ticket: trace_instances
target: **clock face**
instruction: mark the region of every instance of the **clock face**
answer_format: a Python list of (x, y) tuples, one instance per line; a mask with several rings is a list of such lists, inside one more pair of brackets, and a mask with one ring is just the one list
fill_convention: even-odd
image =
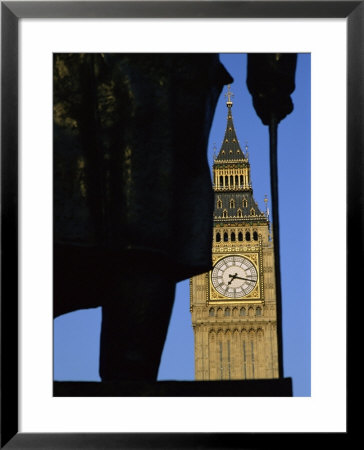
[(253, 290), (257, 283), (258, 277), (256, 268), (251, 261), (244, 257), (236, 255), (237, 256), (231, 256), (225, 257), (218, 261), (214, 267), (211, 276), (213, 285), (217, 292), (227, 297), (234, 298), (240, 298), (245, 296)]

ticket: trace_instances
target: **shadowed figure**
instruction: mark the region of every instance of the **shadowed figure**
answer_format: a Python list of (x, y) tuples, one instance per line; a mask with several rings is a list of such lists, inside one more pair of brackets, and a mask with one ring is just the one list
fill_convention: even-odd
[(54, 316), (85, 308), (102, 307), (102, 325), (100, 347), (100, 375), (102, 380), (156, 380), (161, 356), (172, 309), (176, 282), (211, 269), (213, 194), (206, 154), (209, 131), (218, 97), (224, 85), (231, 83), (232, 79), (214, 54), (54, 54)]

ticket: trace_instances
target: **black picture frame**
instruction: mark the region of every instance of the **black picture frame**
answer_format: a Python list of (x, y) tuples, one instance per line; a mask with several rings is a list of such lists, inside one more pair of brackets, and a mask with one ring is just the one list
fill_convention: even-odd
[[(247, 433), (242, 438), (241, 433), (77, 433), (18, 433), (18, 261), (18, 182), (18, 50), (18, 23), (21, 18), (220, 18), (344, 18), (347, 22), (347, 172), (348, 176), (347, 195), (347, 300), (353, 294), (350, 281), (361, 275), (362, 264), (356, 264), (357, 258), (353, 256), (354, 251), (362, 250), (361, 239), (363, 232), (362, 220), (363, 186), (361, 174), (363, 170), (364, 76), (364, 8), (363, 1), (327, 1), (159, 1), (81, 1), (63, 2), (1, 1), (1, 209), (1, 412), (1, 448), (17, 449), (30, 448), (65, 449), (154, 448), (259, 448), (266, 439), (283, 446), (279, 434), (265, 434)], [(297, 441), (297, 434), (284, 436), (289, 440)]]

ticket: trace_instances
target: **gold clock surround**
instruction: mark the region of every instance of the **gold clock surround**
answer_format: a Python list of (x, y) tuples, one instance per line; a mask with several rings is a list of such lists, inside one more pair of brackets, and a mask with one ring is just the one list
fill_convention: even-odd
[(264, 289), (262, 263), (262, 251), (260, 247), (260, 251), (256, 251), (229, 253), (213, 254), (212, 258), (213, 260), (213, 266), (215, 266), (217, 262), (226, 257), (233, 256), (240, 256), (247, 259), (255, 266), (257, 273), (257, 277), (258, 277), (256, 285), (251, 292), (244, 296), (239, 298), (235, 298), (227, 297), (217, 292), (214, 287), (212, 281), (212, 271), (209, 272), (208, 277), (208, 288), (207, 305), (231, 303), (264, 303)]

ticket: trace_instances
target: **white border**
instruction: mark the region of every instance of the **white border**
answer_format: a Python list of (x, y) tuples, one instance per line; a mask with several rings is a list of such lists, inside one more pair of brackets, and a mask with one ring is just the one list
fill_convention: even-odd
[[(20, 213), (21, 264), (20, 269), (20, 432), (27, 432), (216, 432), (345, 431), (346, 412), (345, 371), (346, 344), (345, 340), (345, 276), (340, 263), (340, 273), (332, 257), (332, 242), (336, 243), (335, 254), (345, 255), (345, 216), (334, 213), (338, 205), (345, 206), (346, 91), (346, 20), (229, 20), (39, 20), (21, 19), (20, 24), (20, 93), (21, 107), (20, 130), (20, 190), (21, 194)], [(225, 398), (52, 398), (52, 262), (51, 255), (52, 233), (52, 52), (83, 52), (208, 51), (215, 52), (312, 52), (312, 339), (312, 398), (250, 398), (235, 399)], [(333, 196), (331, 189), (340, 177), (340, 187)], [(331, 219), (335, 221), (335, 229), (329, 225)]]

